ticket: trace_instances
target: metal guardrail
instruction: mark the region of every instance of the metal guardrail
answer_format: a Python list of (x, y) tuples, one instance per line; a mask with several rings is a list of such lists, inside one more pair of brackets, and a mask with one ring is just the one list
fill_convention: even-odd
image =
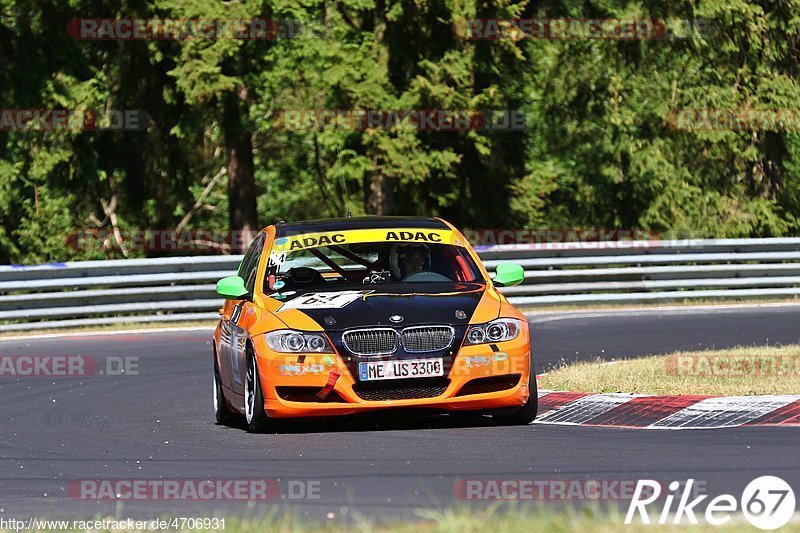
[[(490, 272), (499, 262), (512, 261), (525, 267), (525, 282), (519, 286), (502, 289), (513, 304), (525, 306), (537, 306), (678, 301), (702, 298), (718, 299), (739, 298), (784, 298), (800, 295), (800, 238), (732, 239), (677, 241), (622, 241), (493, 246), (479, 248), (479, 254)], [(194, 257), (73, 262), (28, 266), (0, 266), (0, 331), (23, 330), (39, 327), (53, 328), (128, 322), (153, 322), (195, 320), (215, 320), (221, 299), (215, 294), (215, 281), (235, 271), (242, 256), (200, 256)]]

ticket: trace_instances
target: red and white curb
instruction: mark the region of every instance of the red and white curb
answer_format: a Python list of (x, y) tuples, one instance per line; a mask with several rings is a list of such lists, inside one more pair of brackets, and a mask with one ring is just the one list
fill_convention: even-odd
[(707, 429), (749, 426), (763, 426), (800, 427), (800, 395), (776, 395), (719, 397), (683, 395), (679, 396), (644, 395), (613, 393), (600, 394), (548, 391), (539, 391), (539, 414), (534, 424), (545, 424), (675, 430), (684, 429)]

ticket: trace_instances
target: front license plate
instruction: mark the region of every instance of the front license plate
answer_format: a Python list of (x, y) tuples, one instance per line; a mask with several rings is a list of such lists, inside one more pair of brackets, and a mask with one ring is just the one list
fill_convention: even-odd
[(442, 358), (427, 359), (385, 361), (363, 362), (359, 362), (359, 379), (363, 381), (429, 377), (444, 376), (443, 362)]

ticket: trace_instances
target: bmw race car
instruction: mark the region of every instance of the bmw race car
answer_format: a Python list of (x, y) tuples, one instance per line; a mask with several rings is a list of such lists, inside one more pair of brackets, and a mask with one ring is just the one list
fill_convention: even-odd
[(427, 408), (437, 411), (480, 411), (505, 424), (529, 424), (537, 414), (537, 391), (527, 320), (496, 288), (520, 284), (525, 276), (520, 265), (500, 263), (491, 277), (463, 235), (449, 223), (437, 218), (399, 217), (355, 217), (270, 225), (260, 232), (249, 247), (236, 274), (218, 281), (217, 293), (226, 299), (214, 336), (214, 402), (217, 422), (224, 424), (243, 414), (250, 432), (268, 431), (276, 419), (339, 415), (391, 408)]

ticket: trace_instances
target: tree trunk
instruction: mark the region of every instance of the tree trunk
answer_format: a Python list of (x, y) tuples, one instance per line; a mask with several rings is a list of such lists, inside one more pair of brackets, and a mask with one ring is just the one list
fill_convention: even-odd
[(365, 213), (373, 215), (387, 215), (392, 214), (394, 210), (393, 191), (391, 180), (382, 175), (380, 172), (373, 172), (366, 176), (364, 185), (365, 191)]
[(251, 132), (243, 125), (242, 101), (246, 99), (246, 89), (242, 88), (238, 95), (229, 93), (225, 95), (223, 103), (223, 116), (222, 125), (228, 160), (227, 164), (228, 186), (229, 217), (231, 236), (231, 253), (240, 253), (244, 251), (258, 231), (253, 155)]

